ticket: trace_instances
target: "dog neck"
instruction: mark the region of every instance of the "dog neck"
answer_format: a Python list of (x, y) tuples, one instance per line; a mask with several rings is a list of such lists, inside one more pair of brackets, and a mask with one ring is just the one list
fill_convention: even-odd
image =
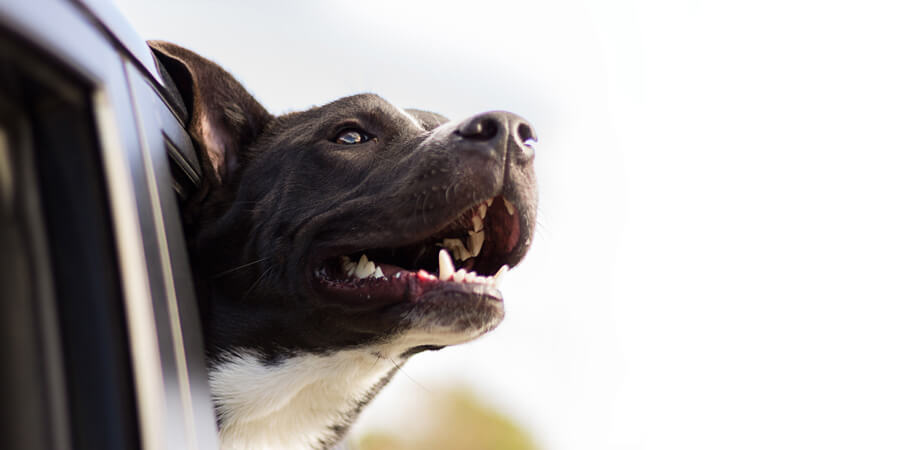
[(213, 365), (210, 372), (210, 383), (220, 422), (220, 441), (222, 450), (241, 449), (327, 449), (338, 442), (361, 410), (390, 379), (402, 363), (371, 347), (338, 351), (323, 355), (313, 354), (297, 355), (276, 363), (268, 363), (255, 352), (248, 350), (234, 352), (222, 362)]

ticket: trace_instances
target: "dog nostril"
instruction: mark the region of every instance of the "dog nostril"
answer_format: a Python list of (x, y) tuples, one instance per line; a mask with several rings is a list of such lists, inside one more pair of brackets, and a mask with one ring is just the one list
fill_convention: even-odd
[(523, 144), (527, 146), (532, 147), (537, 143), (537, 138), (532, 129), (528, 124), (524, 123), (520, 123), (517, 128), (517, 133), (520, 140)]
[(496, 119), (492, 117), (486, 117), (482, 116), (471, 119), (458, 128), (458, 133), (465, 138), (476, 140), (488, 141), (495, 137), (498, 133), (499, 125)]

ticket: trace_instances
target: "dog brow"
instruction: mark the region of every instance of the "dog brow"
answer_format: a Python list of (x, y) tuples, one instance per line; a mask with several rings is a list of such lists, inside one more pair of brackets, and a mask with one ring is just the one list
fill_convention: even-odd
[(420, 129), (424, 129), (424, 128), (421, 122), (404, 109), (395, 106), (395, 110), (396, 109), (404, 116), (412, 122), (416, 127)]

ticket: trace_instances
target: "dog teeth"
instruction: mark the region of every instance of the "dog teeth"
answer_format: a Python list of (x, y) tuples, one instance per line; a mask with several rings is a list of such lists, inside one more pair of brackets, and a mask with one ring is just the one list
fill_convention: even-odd
[[(446, 238), (436, 245), (445, 249), (452, 255), (453, 260), (462, 262), (479, 255), (483, 247), (485, 241), (484, 222), (489, 207), (492, 203), (494, 199), (489, 199), (479, 205), (471, 217), (472, 229), (468, 231), (468, 237), (464, 239), (456, 238)], [(511, 204), (507, 202), (507, 210), (509, 211), (513, 208)]]
[(454, 238), (445, 238), (438, 246), (449, 251), (453, 255), (453, 260), (460, 261), (465, 261), (480, 254), (485, 238), (484, 230), (476, 232), (470, 231), (467, 240), (467, 244), (463, 243), (462, 239)]
[(510, 202), (504, 197), (503, 199), (505, 208), (509, 215), (513, 215), (515, 210), (514, 205)]
[[(450, 254), (447, 249), (442, 248), (438, 254), (439, 275), (436, 279), (447, 282), (446, 281), (470, 283), (478, 283), (490, 285), (499, 288), (499, 285), (504, 275), (508, 269), (508, 265), (503, 265), (494, 276), (479, 276), (475, 271), (470, 272), (462, 268), (456, 269)], [(424, 271), (420, 271), (420, 278), (435, 279), (434, 276)]]
[(485, 240), (485, 232), (482, 230), (469, 235), (468, 240), (468, 247), (473, 256), (477, 257), (479, 255)]
[(362, 255), (357, 265), (354, 275), (358, 278), (368, 278), (376, 273), (376, 267), (374, 262), (369, 261), (366, 255)]
[(438, 278), (426, 271), (420, 269), (417, 273), (417, 275), (420, 279), (427, 280), (438, 280)]
[(467, 248), (465, 244), (463, 244), (462, 240), (455, 238), (445, 238), (442, 242), (441, 246), (445, 248), (451, 252), (454, 259), (460, 261), (464, 261), (472, 257), (471, 252)]
[(509, 266), (504, 264), (495, 274), (492, 278), (493, 280), (493, 284), (497, 287), (499, 288), (499, 286), (505, 274), (508, 270)]
[(374, 278), (387, 279), (380, 266), (377, 266), (373, 261), (369, 261), (366, 255), (362, 255), (358, 262), (351, 261), (349, 257), (343, 255), (340, 259), (342, 271), (349, 277), (362, 278)]
[(341, 256), (341, 267), (344, 273), (349, 276), (353, 275), (355, 273), (357, 264), (353, 262), (346, 256)]
[(448, 281), (451, 277), (455, 269), (454, 265), (451, 258), (449, 254), (446, 249), (441, 249), (438, 254), (439, 270), (439, 276), (438, 278), (442, 281)]
[(479, 275), (475, 272), (470, 272), (462, 268), (454, 270), (452, 263), (446, 250), (442, 250), (439, 254), (440, 275), (437, 278), (427, 272), (420, 270), (419, 275), (421, 279), (438, 280), (447, 282), (468, 283), (476, 283), (483, 284), (499, 288), (500, 283), (504, 274), (508, 270), (508, 266), (504, 265), (494, 276), (483, 276)]
[(473, 231), (478, 232), (476, 231), (481, 231), (483, 228), (483, 216), (480, 217), (477, 215), (473, 216), (472, 217), (472, 221)]
[[(493, 276), (483, 276), (473, 271), (468, 271), (463, 268), (457, 269), (454, 261), (465, 261), (479, 255), (484, 247), (486, 233), (484, 227), (484, 220), (490, 207), (493, 202), (493, 198), (480, 204), (472, 214), (471, 219), (472, 229), (468, 231), (468, 236), (463, 238), (445, 238), (437, 245), (441, 248), (438, 254), (438, 274), (432, 274), (424, 270), (418, 270), (417, 274), (420, 280), (466, 283), (477, 283), (499, 288), (500, 283), (508, 269), (507, 265), (502, 266)], [(364, 254), (357, 261), (353, 261), (347, 256), (340, 257), (340, 269), (349, 277), (361, 279), (373, 278), (388, 280), (381, 267)], [(503, 197), (505, 208), (508, 214), (513, 215), (516, 211), (514, 205)], [(405, 272), (400, 271), (393, 274), (391, 278), (400, 279)]]
[(465, 281), (467, 273), (468, 272), (464, 269), (459, 269), (452, 275), (453, 279), (453, 281), (457, 282), (461, 282)]
[(344, 270), (348, 272), (348, 275), (363, 279), (368, 278), (378, 278), (387, 279), (381, 268), (372, 261), (368, 260), (367, 256), (364, 254), (357, 263), (346, 262), (343, 266)]
[[(509, 266), (503, 265), (494, 276), (482, 276), (475, 272), (455, 267), (451, 253), (447, 248), (441, 248), (438, 254), (438, 275), (436, 276), (424, 270), (418, 270), (417, 275), (424, 280), (467, 283), (478, 283), (498, 287)], [(370, 261), (366, 255), (362, 255), (357, 263), (352, 261), (346, 255), (340, 258), (341, 269), (350, 277), (362, 279), (372, 278), (379, 279), (388, 279), (380, 266), (376, 265), (374, 261)], [(482, 243), (484, 231), (470, 235), (470, 246), (479, 251)], [(450, 241), (448, 246), (464, 252), (465, 248), (459, 239), (447, 239), (444, 241)], [(392, 275), (393, 279), (401, 279), (403, 272), (398, 272)], [(472, 244), (473, 240), (481, 239), (481, 243)], [(321, 277), (325, 274), (324, 269), (320, 269)]]

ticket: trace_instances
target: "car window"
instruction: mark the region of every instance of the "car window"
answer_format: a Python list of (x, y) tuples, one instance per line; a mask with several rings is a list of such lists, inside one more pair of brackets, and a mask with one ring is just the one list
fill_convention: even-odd
[(3, 189), (0, 264), (4, 339), (0, 339), (4, 361), (4, 380), (15, 380), (11, 384), (3, 383), (5, 416), (3, 438), (10, 440), (2, 448), (69, 448), (100, 449), (137, 448), (138, 429), (127, 333), (110, 214), (88, 88), (75, 76), (20, 43), (4, 36), (0, 41), (3, 72), (0, 85), (0, 180)]
[(72, 3), (36, 1), (0, 4), (0, 269), (0, 323), (6, 338), (0, 342), (0, 356), (4, 357), (2, 392), (4, 399), (0, 448), (95, 449), (217, 449), (216, 425), (208, 388), (198, 315), (178, 211), (178, 198), (195, 188), (201, 175), (190, 139), (183, 129), (183, 104), (160, 84), (166, 80), (155, 67), (148, 47), (130, 52), (104, 20), (85, 6)]

